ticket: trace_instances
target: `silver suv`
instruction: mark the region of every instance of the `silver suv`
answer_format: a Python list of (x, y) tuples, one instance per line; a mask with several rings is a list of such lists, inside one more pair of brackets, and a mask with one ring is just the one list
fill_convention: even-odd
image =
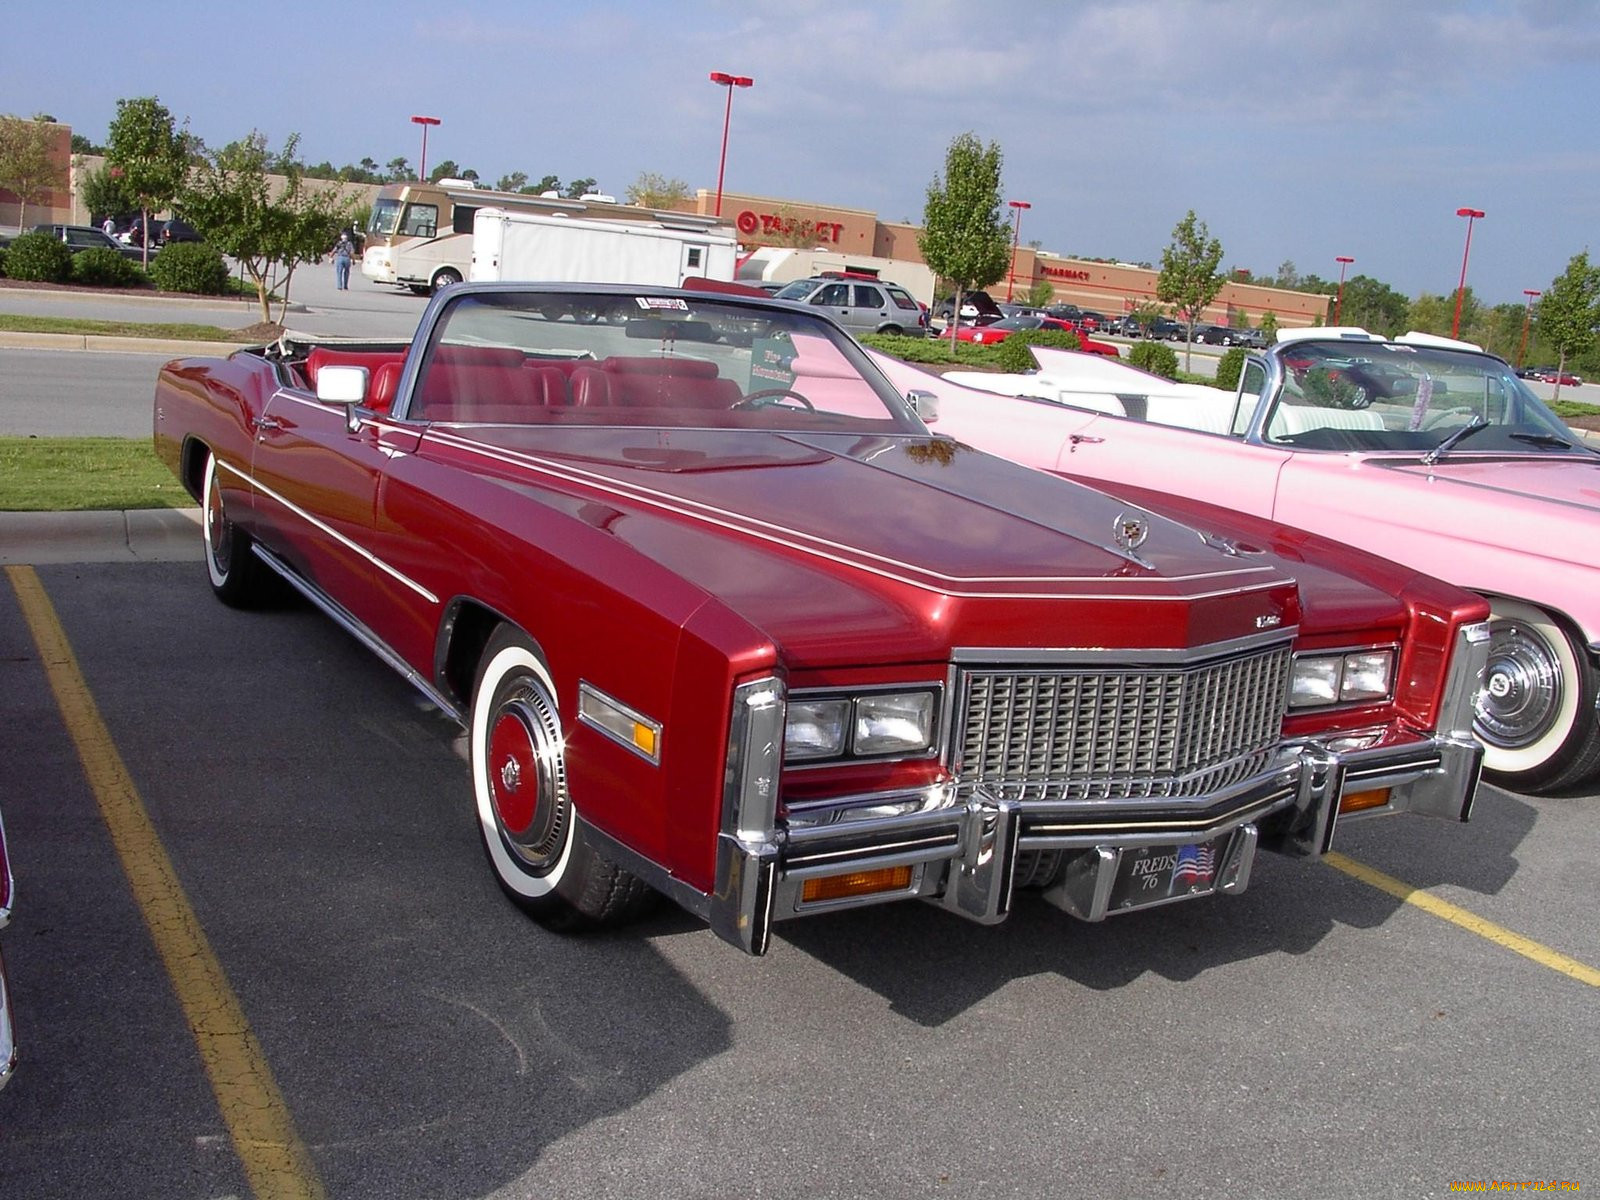
[(874, 278), (825, 276), (793, 281), (776, 293), (777, 298), (824, 309), (851, 333), (922, 334), (926, 324), (926, 314), (916, 300), (901, 286)]

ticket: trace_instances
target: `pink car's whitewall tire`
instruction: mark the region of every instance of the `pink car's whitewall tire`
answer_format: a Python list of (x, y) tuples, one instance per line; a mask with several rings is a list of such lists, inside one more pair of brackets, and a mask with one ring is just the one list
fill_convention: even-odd
[(1484, 769), (1501, 785), (1520, 791), (1551, 790), (1577, 783), (1600, 767), (1600, 733), (1596, 727), (1596, 676), (1581, 647), (1559, 621), (1536, 606), (1501, 598), (1491, 598), (1491, 646), (1484, 687), (1477, 704), (1475, 731), (1485, 746)]

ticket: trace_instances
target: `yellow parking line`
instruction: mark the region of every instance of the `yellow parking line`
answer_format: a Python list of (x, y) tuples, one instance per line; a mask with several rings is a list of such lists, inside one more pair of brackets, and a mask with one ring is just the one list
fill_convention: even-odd
[(1502, 927), (1453, 904), (1337, 852), (1330, 852), (1323, 857), (1329, 865), (1388, 894), (1491, 941), (1544, 966), (1592, 986), (1600, 987), (1600, 971), (1546, 946)]
[(223, 1117), (254, 1194), (263, 1200), (320, 1200), (325, 1192), (309, 1154), (300, 1140), (262, 1050), (188, 899), (100, 714), (53, 607), (34, 569), (26, 566), (5, 567), (105, 823), (188, 1022)]

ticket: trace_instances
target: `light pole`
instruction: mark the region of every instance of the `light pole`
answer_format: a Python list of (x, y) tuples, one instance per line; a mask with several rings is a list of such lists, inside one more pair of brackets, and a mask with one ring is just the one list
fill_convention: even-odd
[(1334, 317), (1334, 325), (1339, 327), (1342, 308), (1342, 297), (1345, 280), (1345, 274), (1347, 267), (1355, 261), (1351, 256), (1336, 256), (1336, 260), (1340, 265), (1340, 277)]
[(1524, 293), (1528, 298), (1516, 365), (1519, 369), (1523, 366), (1531, 319), (1531, 311), (1534, 300), (1542, 294), (1539, 290), (1524, 289)]
[(709, 72), (709, 81), (727, 88), (727, 99), (721, 149), (715, 209), (715, 215), (720, 217), (722, 204), (723, 186), (731, 108), (731, 100), (734, 88), (747, 88), (753, 86), (753, 78), (717, 71)]
[(1014, 234), (1006, 299), (1008, 303), (1012, 301), (1016, 257), (1019, 244), (1021, 211), (1031, 208), (1031, 204), (1024, 201), (1012, 200), (1007, 203), (1014, 212)]
[(1473, 222), (1485, 216), (1484, 211), (1465, 207), (1457, 209), (1456, 215), (1467, 218), (1467, 229), (1461, 273), (1452, 327), (1452, 339), (1458, 336), (1461, 312)]
[(421, 159), (418, 171), (419, 180), (426, 181), (426, 154), (428, 126), (438, 126), (442, 121), (437, 117), (414, 115), (410, 118), (412, 123), (420, 125), (422, 129), (422, 138)]

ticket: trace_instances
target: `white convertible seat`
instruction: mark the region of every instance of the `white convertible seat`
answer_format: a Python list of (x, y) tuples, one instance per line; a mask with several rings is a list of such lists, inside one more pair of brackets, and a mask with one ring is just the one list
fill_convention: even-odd
[(1216, 392), (1211, 396), (1196, 395), (1176, 396), (1153, 394), (1146, 398), (1145, 420), (1152, 423), (1223, 435), (1230, 434), (1235, 404), (1234, 395)]
[(1385, 427), (1380, 416), (1368, 410), (1279, 404), (1268, 427), (1268, 436), (1273, 437), (1290, 436), (1316, 429), (1381, 430)]

